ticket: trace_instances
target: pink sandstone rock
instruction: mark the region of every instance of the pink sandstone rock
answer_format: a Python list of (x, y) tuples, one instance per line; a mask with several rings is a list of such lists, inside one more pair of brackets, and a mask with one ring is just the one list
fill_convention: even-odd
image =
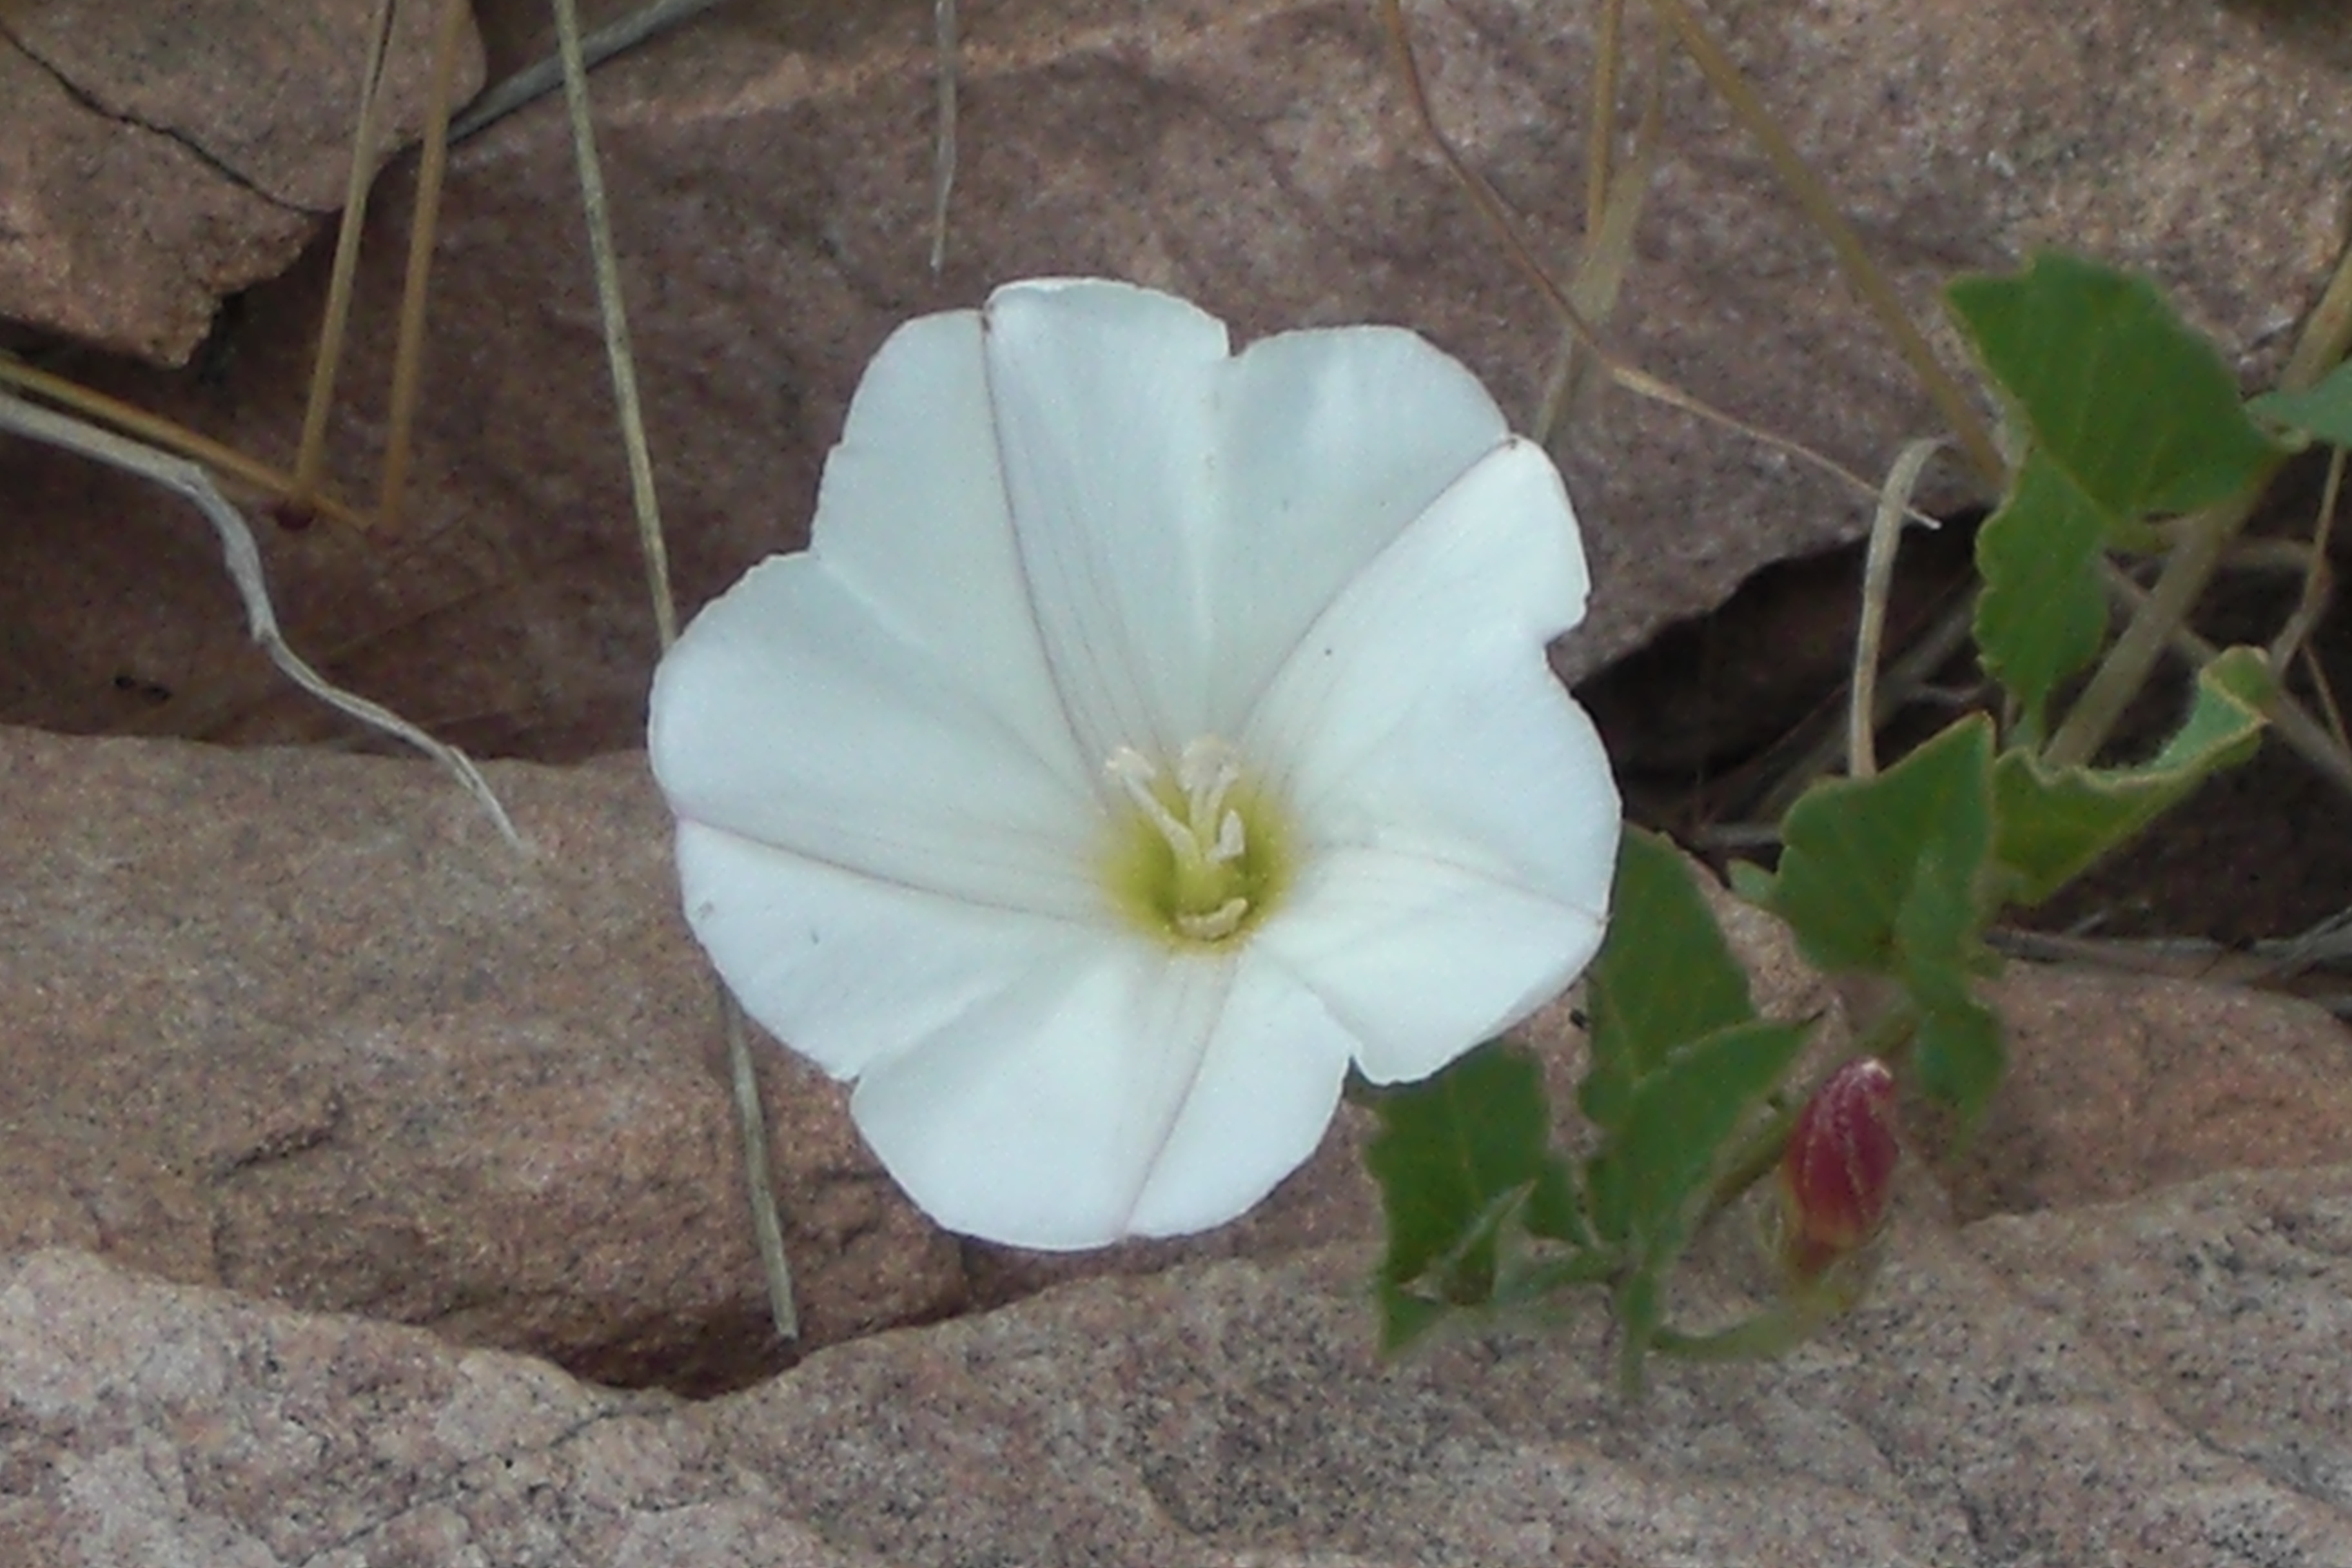
[[(682, 595), (698, 604), (761, 555), (803, 538), (819, 465), (864, 360), (896, 324), (1024, 274), (1108, 270), (1190, 293), (1251, 337), (1285, 327), (1379, 318), (1414, 326), (1467, 361), (1524, 421), (1550, 365), (1554, 326), (1412, 123), (1372, 7), (1328, 0), (1129, 5), (1120, 0), (1013, 0), (966, 17), (960, 178), (946, 271), (928, 271), (932, 58), (922, 8), (802, 6), (771, 25), (723, 10), (598, 73), (595, 93), (658, 475)], [(2332, 12), (2180, 0), (1926, 0), (1900, 6), (1777, 2), (1708, 8), (1767, 99), (1852, 208), (1915, 313), (1933, 321), (1936, 288), (1956, 269), (2012, 265), (2032, 245), (2064, 242), (2155, 273), (2250, 375), (2273, 364), (2337, 247), (2336, 176), (2352, 151), (2345, 20)], [(489, 752), (558, 759), (634, 744), (652, 647), (561, 115), (544, 102), (498, 125), (458, 154), (445, 217), (417, 478), (399, 537), (363, 542), (323, 528), (266, 542), (289, 613), (357, 686)], [(1611, 342), (1634, 363), (1871, 477), (1936, 422), (1754, 152), (1684, 65), (1673, 66), (1654, 187)], [(0, 449), (0, 486), (18, 521), (0, 546), (0, 580), (23, 584), (22, 633), (0, 657), (0, 716), (44, 726), (289, 741), (341, 733), (249, 670), (189, 522), (173, 504), (15, 446)], [(1721, 598), (1759, 564), (1856, 533), (1868, 505), (1773, 449), (1612, 393), (1563, 444), (1596, 563), (1592, 620), (1559, 654), (1572, 678)], [(1409, 6), (1440, 116), (1466, 153), (1521, 213), (1538, 254), (1564, 267), (1581, 226), (1579, 152), (1591, 51), (1591, 7), (1454, 0)], [(319, 257), (256, 295), (215, 374), (197, 381), (81, 363), (89, 378), (282, 464), (290, 459), (325, 270)], [(373, 496), (393, 301), (404, 248), (398, 180), (381, 193), (333, 468), (347, 495)], [(1948, 475), (1930, 499), (1964, 500), (1970, 484)], [(1637, 78), (1652, 57), (1647, 26), (1634, 28)]]
[(2352, 1327), (2352, 1172), (2342, 1166), (2212, 1177), (2118, 1205), (1997, 1218), (1954, 1232), (1927, 1215), (1899, 1215), (1878, 1293), (1853, 1316), (1780, 1363), (1661, 1366), (1646, 1403), (1627, 1405), (1613, 1387), (1603, 1314), (1590, 1301), (1553, 1326), (1462, 1333), (1391, 1366), (1372, 1358), (1361, 1246), (1072, 1284), (998, 1311), (831, 1347), (764, 1386), (705, 1405), (591, 1389), (525, 1357), (458, 1350), (415, 1330), (269, 1307), (213, 1289), (156, 1283), (78, 1252), (0, 1258), (0, 1556), (72, 1568), (175, 1561), (405, 1568), (478, 1561), (525, 1568), (960, 1568), (984, 1562), (1046, 1568), (1398, 1568), (1425, 1563), (1806, 1568), (1829, 1561), (1893, 1568), (2331, 1568), (2352, 1558), (2352, 1416), (2341, 1354)]
[[(276, 5), (266, 0), (181, 0), (170, 5), (114, 4), (107, 0), (36, 0), (0, 21), (0, 315), (170, 364), (183, 363), (208, 331), (217, 300), (280, 272), (343, 200), (366, 50), (376, 6), (369, 0)], [(415, 140), (424, 122), (436, 5), (410, 2), (394, 7), (383, 80), (384, 109), (379, 163)], [(459, 102), (479, 88), (480, 47), (467, 20), (455, 82)]]
[[(457, 1342), (530, 1351), (603, 1382), (705, 1390), (739, 1384), (779, 1364), (750, 1247), (709, 983), (676, 910), (665, 813), (636, 757), (566, 769), (494, 763), (490, 773), (538, 851), (519, 859), (437, 770), (410, 761), (0, 732), (0, 1076), (15, 1087), (0, 1132), (0, 1250), (77, 1247), (173, 1279), (432, 1327)], [(2352, 1118), (2340, 1093), (2352, 1036), (2302, 1004), (2179, 985), (2126, 988), (2020, 969), (1997, 994), (2017, 1029), (2018, 1071), (1958, 1178), (1963, 1213), (2078, 1205), (2233, 1169), (2352, 1159)], [(1377, 1207), (1359, 1158), (1363, 1118), (1347, 1113), (1313, 1163), (1243, 1223), (1203, 1237), (1057, 1259), (963, 1244), (936, 1232), (898, 1194), (857, 1142), (840, 1088), (762, 1040), (758, 1046), (810, 1346), (1016, 1299), (1064, 1280), (1234, 1257), (1271, 1258), (1378, 1234)], [(1768, 1013), (1836, 1021), (1840, 1006), (1769, 919), (1723, 900), (1721, 910)], [(1565, 1003), (1527, 1027), (1567, 1118), (1582, 1046)]]

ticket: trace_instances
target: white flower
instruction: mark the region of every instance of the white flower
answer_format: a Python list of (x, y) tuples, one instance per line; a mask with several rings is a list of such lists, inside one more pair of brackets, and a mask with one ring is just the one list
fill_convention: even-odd
[(1594, 730), (1547, 667), (1545, 642), (1580, 620), (1589, 584), (1574, 519), (1558, 474), (1460, 365), (1406, 331), (1369, 327), (1281, 334), (1233, 356), (1223, 324), (1178, 299), (1113, 282), (1016, 283), (985, 305), (906, 324), (871, 363), (825, 470), (809, 550), (764, 562), (697, 618), (656, 674), (648, 742), (656, 773), (679, 820), (677, 853), (689, 922), (751, 1017), (855, 1089), (853, 1116), (894, 1177), (943, 1226), (989, 1238), (1054, 1249), (1207, 1228), (1244, 1212), (1315, 1149), (1352, 1063), (1375, 1083), (1419, 1079), (1552, 998), (1591, 959), (1604, 926), (1619, 806)]

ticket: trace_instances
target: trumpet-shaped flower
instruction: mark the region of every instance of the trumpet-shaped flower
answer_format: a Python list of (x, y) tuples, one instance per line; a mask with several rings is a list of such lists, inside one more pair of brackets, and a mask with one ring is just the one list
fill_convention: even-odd
[(700, 614), (659, 668), (651, 700), (651, 761), (678, 820), (677, 856), (689, 923), (751, 1016), (854, 1089), (852, 1115), (893, 1176), (943, 1226), (988, 1238), (1053, 1249), (1208, 1228), (1249, 1208), (1316, 1148), (1351, 1065), (1380, 1084), (1421, 1079), (1556, 995), (1592, 956), (1604, 925), (1619, 805), (1594, 730), (1547, 667), (1545, 642), (1581, 618), (1588, 574), (1562, 482), (1464, 368), (1408, 331), (1370, 327), (1286, 333), (1232, 354), (1223, 324), (1174, 297), (1090, 279), (1014, 284), (975, 310), (917, 319), (890, 337), (868, 369), (824, 472), (810, 549), (763, 563)]

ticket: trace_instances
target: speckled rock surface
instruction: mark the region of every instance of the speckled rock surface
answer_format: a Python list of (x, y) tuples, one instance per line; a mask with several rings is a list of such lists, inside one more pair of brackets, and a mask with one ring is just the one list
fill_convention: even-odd
[[(436, 770), (392, 761), (10, 734), (0, 735), (10, 830), (0, 836), (0, 1044), (13, 1091), (0, 1159), (0, 1231), (8, 1246), (76, 1245), (181, 1280), (214, 1282), (299, 1304), (433, 1325), (456, 1340), (530, 1349), (608, 1382), (737, 1383), (773, 1360), (751, 1247), (711, 987), (676, 909), (664, 816), (639, 761), (569, 772), (509, 767), (498, 780), (536, 853), (519, 858)], [(948, 1310), (962, 1299), (959, 1260), (865, 1155), (831, 1083), (764, 1047), (778, 1177), (791, 1210), (808, 1327), (815, 1342)]]
[[(281, 272), (328, 215), (342, 206), (367, 47), (377, 7), (368, 0), (177, 0), (172, 4), (109, 0), (30, 0), (0, 15), (0, 315), (163, 363), (182, 363), (207, 333), (219, 299)], [(413, 0), (394, 6), (385, 56), (379, 163), (417, 138), (423, 124), (436, 6)], [(478, 89), (484, 64), (469, 17), (463, 27), (455, 83), (459, 102)]]
[[(490, 772), (536, 850), (516, 858), (438, 771), (410, 761), (0, 732), (0, 784), (12, 805), (0, 842), (0, 1062), (14, 1090), (0, 1125), (0, 1248), (79, 1247), (175, 1279), (434, 1327), (453, 1341), (535, 1352), (605, 1382), (728, 1387), (776, 1365), (746, 1231), (709, 979), (676, 911), (665, 813), (636, 757), (566, 769), (496, 763)], [(2352, 1161), (2352, 1032), (2296, 1002), (2183, 984), (2018, 969), (1995, 994), (2015, 1031), (2016, 1073), (1957, 1177), (1963, 1214), (2074, 1205), (2231, 1169)], [(905, 1204), (859, 1144), (838, 1087), (765, 1042), (758, 1047), (811, 1343), (818, 1345), (1100, 1273), (1145, 1274), (1221, 1256), (1271, 1257), (1377, 1231), (1356, 1113), (1345, 1113), (1320, 1155), (1246, 1221), (1209, 1236), (1059, 1258), (954, 1244)], [(1839, 1005), (1769, 919), (1722, 898), (1718, 909), (1769, 1013), (1834, 1019)], [(1564, 1004), (1527, 1027), (1568, 1106), (1581, 1043)]]
[[(1330, 0), (1013, 0), (965, 16), (961, 169), (946, 270), (928, 269), (933, 64), (928, 5), (721, 9), (597, 76), (601, 134), (677, 579), (691, 603), (804, 534), (818, 468), (860, 367), (892, 326), (1024, 274), (1109, 271), (1191, 294), (1251, 338), (1286, 327), (1380, 318), (1422, 329), (1483, 374), (1515, 420), (1531, 414), (1556, 342), (1546, 310), (1434, 157), (1398, 89), (1374, 8)], [(2336, 8), (2170, 0), (1743, 1), (1707, 10), (1924, 319), (1953, 270), (2011, 265), (2034, 245), (2062, 241), (2153, 272), (2251, 374), (2275, 362), (2341, 238), (2336, 205), (2352, 134), (2352, 20)], [(368, 543), (319, 531), (267, 541), (295, 626), (315, 632), (352, 683), (492, 752), (559, 759), (630, 744), (652, 648), (560, 112), (541, 103), (459, 150), (447, 195), (415, 489), (399, 537)], [(1937, 425), (1752, 148), (1685, 66), (1668, 71), (1656, 174), (1612, 342), (1642, 366), (1876, 479), (1902, 441)], [(0, 583), (22, 584), (21, 637), (0, 653), (0, 716), (44, 726), (297, 740), (333, 729), (247, 671), (196, 532), (176, 508), (69, 461), (7, 447), (0, 473), (20, 521), (0, 545)], [(1622, 395), (1590, 408), (1564, 447), (1596, 563), (1592, 619), (1560, 652), (1573, 677), (1719, 599), (1759, 564), (1859, 532), (1868, 503), (1774, 449)], [(1520, 212), (1538, 254), (1564, 263), (1582, 226), (1580, 157), (1593, 9), (1514, 0), (1436, 0), (1407, 7), (1448, 132)], [(205, 375), (171, 379), (81, 362), (68, 368), (283, 464), (292, 453), (325, 271), (320, 257), (257, 293)], [(372, 497), (402, 238), (397, 181), (382, 192), (332, 459), (347, 493)]]
[(2352, 1029), (2315, 1005), (2279, 995), (2150, 975), (2019, 966), (1990, 993), (2010, 1033), (2011, 1068), (1990, 1116), (1953, 1175), (1955, 1202), (1963, 1217), (2114, 1201), (2221, 1171), (2352, 1163)]
[[(604, 1382), (701, 1389), (739, 1384), (779, 1364), (751, 1244), (712, 983), (677, 911), (667, 813), (636, 756), (572, 769), (497, 764), (490, 773), (534, 852), (518, 857), (440, 771), (410, 761), (0, 732), (0, 1250), (76, 1246), (172, 1279), (432, 1327), (454, 1342), (532, 1351)], [(761, 1038), (756, 1042), (807, 1344), (816, 1345), (1032, 1290), (1052, 1279), (1370, 1235), (1375, 1223), (1349, 1121), (1316, 1162), (1245, 1222), (1207, 1237), (1057, 1259), (958, 1245), (907, 1204), (857, 1140), (840, 1086)]]
[(0, 1550), (62, 1568), (178, 1561), (347, 1567), (440, 1564), (963, 1568), (977, 1563), (1203, 1568), (1444, 1563), (1803, 1568), (1829, 1561), (1895, 1568), (2328, 1568), (2352, 1558), (2352, 1416), (2341, 1348), (2352, 1332), (2352, 1170), (2215, 1177), (2124, 1205), (1993, 1220), (1957, 1232), (1906, 1214), (1876, 1297), (1830, 1335), (1777, 1364), (1664, 1368), (1640, 1407), (1615, 1394), (1599, 1312), (1577, 1313), (1559, 1333), (1459, 1337), (1394, 1367), (1373, 1362), (1359, 1247), (1071, 1285), (996, 1312), (834, 1347), (762, 1388), (699, 1405), (593, 1391), (524, 1358), (457, 1351), (417, 1331), (269, 1309), (220, 1292), (147, 1282), (79, 1253), (41, 1252), (0, 1262)]

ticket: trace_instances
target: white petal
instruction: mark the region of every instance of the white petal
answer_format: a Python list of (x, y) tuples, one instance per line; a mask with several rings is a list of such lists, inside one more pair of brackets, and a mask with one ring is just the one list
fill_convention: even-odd
[[(1570, 906), (1551, 889), (1536, 889), (1444, 858), (1445, 846), (1426, 851), (1344, 848), (1320, 856), (1289, 910), (1257, 936), (1265, 953), (1292, 968), (1357, 1042), (1356, 1063), (1373, 1082), (1391, 1083), (1423, 1079), (1468, 1048), (1506, 1030), (1556, 996), (1589, 963), (1602, 936), (1603, 910)], [(1605, 885), (1590, 895), (1605, 901)]]
[(1308, 631), (1244, 732), (1244, 752), (1263, 759), (1303, 829), (1305, 870), (1284, 908), (1257, 935), (1365, 1042), (1358, 1065), (1380, 1082), (1420, 1077), (1543, 1003), (1588, 963), (1604, 924), (1619, 824), (1619, 801), (1592, 725), (1549, 670), (1542, 644), (1580, 616), (1587, 581), (1572, 516), (1555, 470), (1536, 448), (1515, 440), (1483, 461), (1410, 526)]
[(1065, 973), (1103, 941), (1097, 927), (982, 907), (959, 899), (868, 878), (688, 822), (680, 823), (677, 846), (685, 911), (714, 964), (749, 1014), (772, 1034), (837, 1077), (851, 1077), (940, 1034), (1020, 987), (1033, 973)]
[(1048, 670), (1034, 617), (998, 455), (998, 436), (984, 365), (980, 314), (970, 310), (917, 319), (896, 331), (869, 364), (854, 398), (841, 440), (825, 460), (811, 551), (898, 640), (929, 652), (944, 679), (1023, 739), (1076, 788), (1091, 789), (1099, 754), (1079, 752)]
[(1165, 1234), (1210, 1226), (1239, 1215), (1313, 1151), (1330, 1118), (1349, 1057), (1349, 1043), (1309, 997), (1271, 967), (1206, 958), (1176, 958), (1144, 943), (1111, 940), (1072, 964), (1033, 968), (1020, 983), (861, 1079), (852, 1107), (861, 1130), (901, 1185), (946, 1227), (1027, 1247), (1066, 1249), (1102, 1245), (1132, 1234)]
[(1311, 624), (1354, 577), (1469, 468), (1505, 442), (1507, 427), (1491, 398), (1466, 369), (1415, 334), (1393, 328), (1355, 327), (1282, 334), (1251, 345), (1234, 361), (1220, 390), (1218, 436), (1223, 486), (1220, 510), (1208, 521), (1207, 589), (1217, 654), (1210, 668), (1212, 728), (1232, 734)]
[(1201, 1072), (1129, 1220), (1131, 1233), (1147, 1236), (1186, 1234), (1216, 1226), (1244, 1213), (1314, 1152), (1329, 1123), (1358, 1041), (1285, 966), (1247, 951), (1238, 959), (1233, 993), (1204, 1052)]
[(1102, 907), (1093, 861), (1105, 818), (1090, 781), (1074, 782), (1066, 738), (1055, 766), (996, 710), (975, 700), (949, 665), (896, 637), (812, 555), (770, 559), (700, 614), (656, 670), (647, 742), (655, 773), (680, 818), (877, 879), (1000, 907), (1088, 919)]
[(1081, 280), (1012, 285), (994, 293), (983, 310), (986, 365), (1003, 467), (1035, 619), (1066, 708), (1086, 752), (1101, 760), (1123, 744), (1166, 758), (1206, 728), (1204, 672), (1210, 654), (1202, 582), (1202, 519), (1214, 511), (1212, 394), (1229, 360), (1223, 325), (1185, 301), (1121, 283)]

